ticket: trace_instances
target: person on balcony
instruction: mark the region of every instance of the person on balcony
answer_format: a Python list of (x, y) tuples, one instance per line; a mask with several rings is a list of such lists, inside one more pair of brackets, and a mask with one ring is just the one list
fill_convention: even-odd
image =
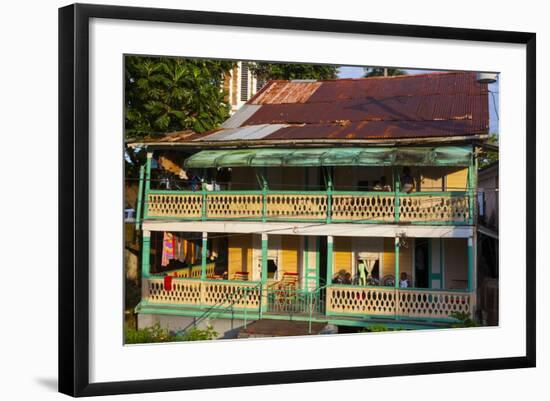
[(408, 288), (409, 286), (409, 282), (407, 273), (403, 272), (402, 272), (400, 276), (399, 287), (402, 288)]
[(401, 177), (401, 191), (403, 192), (410, 193), (414, 188), (414, 180), (411, 174), (410, 169), (409, 167), (404, 167), (403, 169), (403, 173)]
[(367, 270), (366, 265), (363, 260), (360, 260), (358, 264), (359, 278), (359, 285), (361, 285), (363, 286), (367, 284)]

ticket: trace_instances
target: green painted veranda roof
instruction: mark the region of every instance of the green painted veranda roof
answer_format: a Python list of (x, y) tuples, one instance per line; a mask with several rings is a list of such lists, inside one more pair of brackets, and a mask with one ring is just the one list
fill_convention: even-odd
[(184, 163), (184, 167), (189, 168), (234, 167), (280, 167), (287, 166), (291, 167), (322, 166), (387, 166), (391, 165), (408, 166), (466, 166), (470, 164), (472, 153), (472, 146), (444, 146), (440, 147), (409, 147), (395, 148), (383, 147), (361, 148), (320, 148), (298, 149), (264, 148), (228, 150), (203, 150), (189, 157)]

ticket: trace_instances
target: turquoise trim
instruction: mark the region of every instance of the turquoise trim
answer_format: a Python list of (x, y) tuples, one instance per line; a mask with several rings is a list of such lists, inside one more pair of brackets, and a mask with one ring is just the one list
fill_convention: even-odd
[(395, 288), (397, 289), (399, 288), (400, 278), (400, 272), (399, 259), (400, 253), (399, 240), (397, 237), (393, 240), (395, 241), (394, 247), (395, 259)]
[(139, 174), (139, 182), (138, 193), (137, 206), (136, 215), (135, 226), (136, 230), (140, 228), (141, 221), (141, 217), (143, 198), (144, 177), (145, 171), (145, 166), (141, 165), (140, 167)]
[(144, 196), (145, 202), (143, 215), (145, 220), (148, 215), (149, 197), (151, 182), (151, 166), (152, 156), (153, 156), (152, 152), (148, 152), (147, 155), (145, 175), (145, 191)]
[(328, 285), (332, 283), (333, 271), (332, 273), (333, 259), (333, 238), (330, 239), (330, 242), (327, 237), (327, 247), (326, 278), (326, 284)]
[(142, 262), (141, 271), (142, 279), (144, 278), (148, 278), (150, 275), (150, 248), (151, 238), (152, 237), (143, 235), (142, 240), (143, 245), (142, 248)]
[[(264, 314), (260, 316), (256, 309), (248, 309), (246, 314), (242, 311), (235, 310), (233, 313), (229, 312), (221, 312), (212, 311), (210, 317), (215, 319), (220, 318), (245, 320), (250, 319), (286, 320), (297, 321), (309, 321), (319, 323), (328, 323), (340, 326), (357, 327), (385, 326), (389, 328), (397, 328), (413, 330), (418, 329), (426, 329), (441, 328), (441, 324), (451, 324), (457, 321), (452, 319), (445, 319), (437, 320), (433, 319), (419, 320), (413, 320), (405, 318), (399, 320), (395, 319), (383, 321), (381, 317), (374, 316), (358, 319), (338, 319), (338, 315), (320, 317), (312, 316)], [(157, 307), (147, 305), (143, 306), (139, 305), (136, 308), (136, 313), (141, 314), (175, 315), (180, 316), (202, 316), (204, 312), (197, 310), (180, 310)]]
[[(389, 224), (387, 220), (365, 219), (356, 219), (334, 218), (332, 212), (333, 196), (367, 197), (372, 196), (390, 196), (394, 198), (394, 224), (418, 225), (455, 226), (467, 226), (473, 224), (472, 212), (468, 221), (460, 220), (455, 221), (451, 220), (400, 222), (400, 205), (402, 197), (430, 196), (453, 197), (468, 197), (470, 204), (473, 199), (471, 192), (418, 192), (404, 193), (399, 190), (399, 179), (394, 171), (395, 192), (380, 192), (334, 191), (330, 168), (326, 167), (325, 177), (327, 189), (323, 191), (272, 191), (268, 189), (267, 181), (264, 181), (264, 185), (261, 190), (241, 191), (205, 191), (203, 187), (200, 192), (186, 191), (154, 190), (146, 189), (146, 207), (148, 203), (148, 194), (175, 195), (194, 195), (202, 197), (200, 217), (184, 217), (164, 216), (152, 217), (153, 220), (200, 221), (247, 221), (278, 222), (325, 222), (329, 224), (333, 222), (357, 224)], [(277, 195), (321, 195), (326, 197), (327, 209), (325, 217), (312, 219), (307, 218), (269, 217), (267, 209), (267, 197)], [(209, 196), (222, 195), (256, 195), (261, 198), (262, 210), (260, 215), (251, 217), (209, 217), (207, 211), (207, 204)], [(146, 209), (143, 220), (149, 220)], [(146, 183), (150, 182), (146, 178)]]
[(207, 276), (206, 268), (207, 270), (207, 237), (203, 236), (202, 240), (201, 259), (201, 280), (205, 280)]
[(467, 239), (468, 243), (467, 245), (468, 261), (468, 291), (472, 291), (473, 289), (474, 277), (474, 258), (473, 241), (473, 237), (472, 239), (471, 237)]

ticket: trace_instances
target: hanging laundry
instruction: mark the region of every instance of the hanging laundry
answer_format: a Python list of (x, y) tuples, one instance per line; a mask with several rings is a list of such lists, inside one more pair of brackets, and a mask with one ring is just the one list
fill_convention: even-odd
[(167, 291), (171, 291), (172, 289), (172, 280), (173, 278), (174, 277), (166, 275), (168, 276), (164, 276), (164, 289)]
[(172, 233), (164, 232), (163, 241), (162, 259), (161, 264), (164, 267), (168, 266), (170, 260), (175, 258), (174, 257), (174, 244), (173, 235)]

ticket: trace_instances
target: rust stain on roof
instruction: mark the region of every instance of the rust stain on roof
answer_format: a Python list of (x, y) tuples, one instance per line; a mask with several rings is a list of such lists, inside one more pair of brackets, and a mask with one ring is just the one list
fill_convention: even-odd
[[(477, 83), (475, 72), (454, 72), (450, 73), (434, 73), (393, 77), (384, 77), (319, 81), (271, 81), (247, 103), (255, 105), (257, 109), (243, 117), (233, 129), (266, 125), (283, 124), (273, 130), (265, 130), (261, 140), (309, 140), (340, 139), (344, 142), (348, 139), (407, 139), (435, 137), (461, 137), (488, 133), (489, 121), (487, 84)], [(194, 134), (185, 131), (168, 135), (162, 142), (192, 142), (207, 139), (212, 134), (212, 141), (223, 140), (225, 128), (201, 134)]]
[(321, 86), (323, 82), (317, 81), (310, 82), (300, 81), (272, 81), (266, 85), (262, 91), (249, 101), (249, 104), (263, 105), (264, 104), (288, 104), (305, 103)]

